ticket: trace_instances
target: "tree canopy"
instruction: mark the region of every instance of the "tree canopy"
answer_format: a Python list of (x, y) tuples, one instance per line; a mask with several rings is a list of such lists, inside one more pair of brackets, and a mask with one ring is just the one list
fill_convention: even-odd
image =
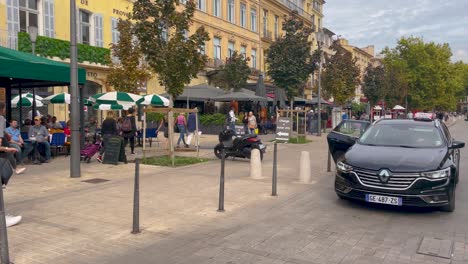
[(132, 30), (132, 23), (128, 20), (119, 19), (117, 26), (117, 28), (120, 34), (119, 41), (111, 45), (112, 56), (114, 57), (111, 61), (110, 72), (107, 78), (107, 83), (113, 86), (116, 91), (138, 93), (138, 88), (143, 87), (148, 80), (150, 79), (151, 75), (149, 67), (143, 62), (141, 49), (138, 41), (134, 37)]
[(376, 105), (379, 101), (385, 97), (386, 93), (385, 87), (386, 77), (384, 65), (380, 65), (376, 67), (372, 66), (370, 63), (366, 69), (366, 73), (362, 85), (362, 91), (369, 101), (370, 105)]
[(410, 37), (407, 38), (403, 37), (398, 42), (396, 47), (392, 49), (387, 48), (383, 50), (384, 57), (384, 64), (388, 75), (393, 74), (394, 83), (388, 83), (388, 95), (397, 94), (401, 94), (402, 90), (407, 89), (401, 85), (407, 84), (408, 100), (409, 107), (413, 109), (442, 110), (454, 110), (456, 106), (457, 96), (463, 93), (464, 86), (462, 80), (460, 66), (453, 65), (450, 60), (452, 53), (448, 44), (437, 44), (433, 42), (426, 43), (422, 38)]
[(215, 74), (211, 75), (209, 79), (210, 83), (223, 89), (228, 90), (233, 89), (235, 92), (245, 87), (248, 78), (251, 72), (247, 62), (249, 59), (240, 54), (235, 51), (230, 58), (226, 59), (226, 64), (221, 66), (217, 69)]
[(133, 11), (132, 18), (135, 22), (135, 33), (141, 45), (141, 48), (147, 62), (152, 69), (158, 76), (160, 84), (164, 86), (167, 92), (174, 97), (181, 94), (185, 86), (190, 83), (192, 79), (197, 77), (198, 72), (204, 68), (208, 57), (201, 52), (204, 48), (205, 42), (209, 40), (209, 37), (203, 26), (196, 29), (195, 33), (190, 35), (189, 32), (196, 5), (194, 1), (190, 0), (186, 2), (184, 7), (179, 9), (179, 0), (160, 0), (156, 1), (150, 0), (136, 0), (133, 6)]
[(354, 97), (356, 88), (360, 83), (360, 69), (356, 64), (356, 60), (352, 56), (352, 54), (340, 45), (338, 40), (335, 40), (330, 48), (335, 51), (335, 54), (326, 59), (321, 79), (324, 92), (324, 95), (333, 96), (335, 102), (339, 105), (344, 105), (349, 100)]
[(288, 18), (286, 16), (281, 28), (286, 33), (273, 42), (267, 51), (266, 60), (268, 67), (267, 74), (272, 78), (275, 85), (281, 88), (285, 89), (287, 95), (290, 100), (298, 94), (316, 67), (311, 52), (311, 47), (312, 43), (308, 40), (313, 30), (305, 25), (303, 20), (299, 16), (297, 11), (293, 11)]

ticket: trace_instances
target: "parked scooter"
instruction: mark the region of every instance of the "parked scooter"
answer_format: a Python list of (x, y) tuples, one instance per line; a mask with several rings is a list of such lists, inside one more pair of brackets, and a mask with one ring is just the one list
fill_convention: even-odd
[(219, 133), (219, 141), (220, 143), (216, 145), (214, 149), (214, 153), (218, 159), (222, 159), (221, 154), (224, 147), (225, 157), (237, 157), (250, 159), (252, 149), (259, 149), (261, 158), (263, 161), (263, 156), (266, 151), (266, 147), (256, 135), (248, 135), (236, 136), (234, 130), (226, 129)]

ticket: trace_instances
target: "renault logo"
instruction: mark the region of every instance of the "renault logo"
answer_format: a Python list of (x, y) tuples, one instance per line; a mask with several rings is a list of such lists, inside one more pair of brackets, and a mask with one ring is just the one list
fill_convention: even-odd
[(386, 183), (389, 181), (391, 174), (388, 170), (384, 169), (380, 171), (378, 175), (381, 182), (385, 184)]

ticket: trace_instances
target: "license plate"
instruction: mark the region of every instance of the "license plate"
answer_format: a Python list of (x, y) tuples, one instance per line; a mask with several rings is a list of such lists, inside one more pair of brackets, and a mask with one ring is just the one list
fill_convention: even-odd
[(377, 203), (384, 204), (394, 205), (401, 206), (402, 204), (402, 198), (398, 197), (383, 196), (379, 195), (368, 194), (367, 193), (365, 198), (367, 202)]

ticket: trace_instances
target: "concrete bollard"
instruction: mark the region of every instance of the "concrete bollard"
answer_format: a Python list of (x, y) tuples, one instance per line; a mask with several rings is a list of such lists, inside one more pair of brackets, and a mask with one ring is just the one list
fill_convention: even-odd
[(307, 184), (311, 182), (311, 173), (310, 156), (310, 152), (306, 151), (302, 151), (301, 153), (300, 162), (300, 180), (299, 178), (300, 183), (304, 183)]
[(262, 164), (260, 156), (260, 150), (256, 149), (252, 149), (251, 153), (250, 164), (250, 177), (253, 179), (262, 179)]

